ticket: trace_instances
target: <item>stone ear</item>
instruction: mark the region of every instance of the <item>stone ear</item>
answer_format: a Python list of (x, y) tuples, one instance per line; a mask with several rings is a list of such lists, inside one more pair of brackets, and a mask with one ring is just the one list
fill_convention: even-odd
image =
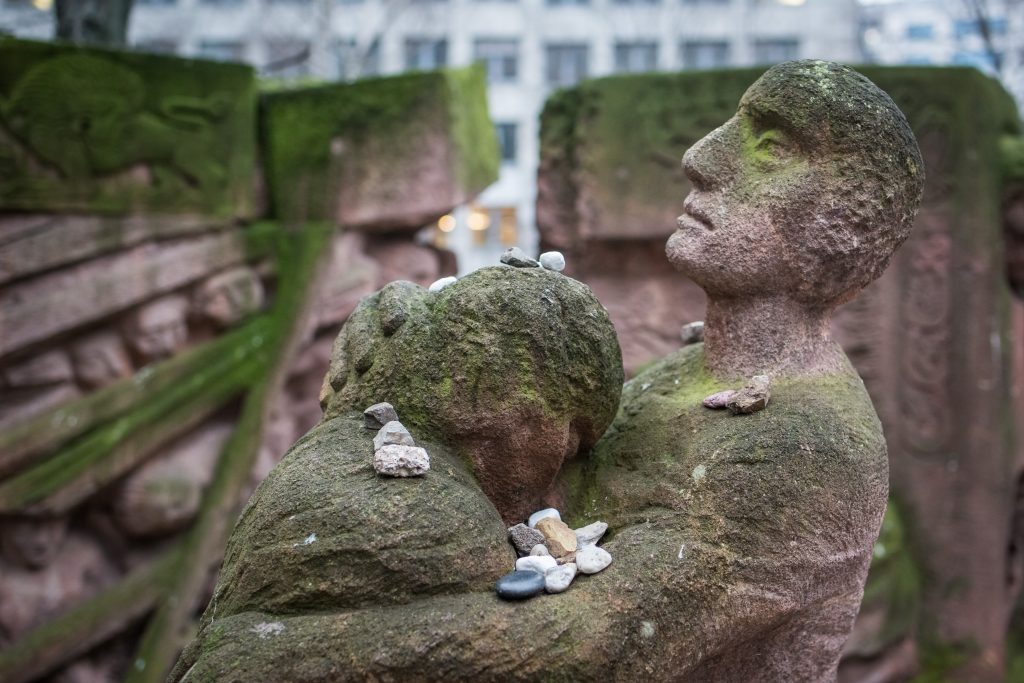
[(384, 336), (391, 336), (404, 324), (409, 315), (411, 302), (416, 294), (421, 288), (412, 282), (404, 281), (395, 281), (387, 285), (381, 290), (378, 308), (380, 319), (380, 325)]

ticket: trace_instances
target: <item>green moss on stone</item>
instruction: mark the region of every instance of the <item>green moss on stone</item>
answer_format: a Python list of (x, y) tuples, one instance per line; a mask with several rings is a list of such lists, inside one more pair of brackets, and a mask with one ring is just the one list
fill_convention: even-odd
[(497, 177), (497, 145), (487, 113), (483, 72), (475, 68), (420, 72), (296, 90), (266, 93), (262, 97), (262, 134), (273, 215), (290, 220), (337, 220), (338, 186), (347, 168), (372, 168), (382, 182), (400, 182), (407, 174), (402, 169), (411, 165), (410, 157), (433, 136), (444, 136), (450, 143), (449, 159), (435, 159), (443, 172), (452, 173), (468, 194), (476, 194)]
[(21, 210), (77, 210), (114, 214), (147, 211), (166, 213), (201, 213), (226, 217), (247, 216), (253, 211), (252, 185), (255, 137), (255, 78), (251, 67), (144, 54), (2, 38), (0, 42), (0, 207)]

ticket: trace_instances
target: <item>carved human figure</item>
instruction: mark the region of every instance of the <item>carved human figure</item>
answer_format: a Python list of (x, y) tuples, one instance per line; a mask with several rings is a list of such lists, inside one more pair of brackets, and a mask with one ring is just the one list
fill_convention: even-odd
[[(826, 62), (804, 61), (776, 65), (750, 87), (733, 118), (692, 147), (683, 163), (694, 188), (667, 250), (670, 260), (709, 293), (705, 343), (688, 345), (626, 383), (617, 417), (587, 458), (566, 458), (559, 448), (535, 451), (533, 457), (557, 461), (558, 476), (544, 495), (573, 526), (604, 519), (613, 530), (604, 544), (616, 560), (604, 572), (577, 580), (567, 592), (513, 604), (501, 602), (481, 581), (479, 568), (509, 561), (491, 580), (511, 566), (497, 512), (519, 515), (525, 490), (496, 488), (484, 477), (490, 459), (504, 457), (500, 440), (468, 454), (469, 474), (442, 442), (459, 444), (456, 426), (403, 411), (437, 438), (442, 465), (420, 481), (375, 481), (355, 457), (337, 460), (337, 451), (358, 451), (359, 441), (340, 411), (366, 403), (368, 383), (398, 393), (448, 387), (432, 396), (462, 395), (468, 386), (445, 378), (459, 366), (429, 345), (419, 378), (391, 365), (383, 292), (372, 309), (361, 306), (340, 337), (324, 391), (328, 419), (300, 441), (255, 495), (234, 533), (217, 590), (198, 634), (172, 673), (172, 680), (512, 680), (831, 681), (855, 615), (887, 497), (887, 465), (881, 428), (862, 383), (828, 333), (828, 313), (879, 274), (910, 229), (924, 178), (919, 152), (906, 120), (885, 93), (851, 69)], [(370, 520), (318, 550), (315, 576), (296, 575), (310, 521), (346, 516), (343, 492), (353, 491)], [(702, 406), (703, 397), (737, 385), (755, 373), (771, 376), (772, 398), (766, 410), (738, 417)], [(425, 554), (407, 553), (404, 564), (386, 553), (411, 541), (409, 527), (435, 534), (444, 564)], [(499, 367), (485, 366), (477, 380), (505, 386), (505, 409), (530, 397)], [(435, 309), (460, 310), (471, 329), (480, 326), (461, 280)], [(303, 499), (299, 492), (328, 478), (345, 479), (339, 492)], [(542, 299), (516, 319), (521, 330), (542, 327)], [(403, 327), (413, 340), (431, 341), (421, 320), (409, 314)], [(548, 465), (523, 467), (535, 488), (548, 481)], [(562, 331), (570, 350), (585, 330)], [(261, 572), (272, 559), (285, 568)]]

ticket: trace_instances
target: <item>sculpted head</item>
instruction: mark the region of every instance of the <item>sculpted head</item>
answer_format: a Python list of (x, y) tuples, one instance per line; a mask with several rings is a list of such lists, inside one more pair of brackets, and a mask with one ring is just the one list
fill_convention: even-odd
[(382, 401), (391, 402), (414, 437), (429, 436), (455, 448), (466, 458), (483, 490), (507, 521), (521, 521), (538, 507), (565, 461), (595, 443), (615, 416), (623, 378), (621, 355), (610, 317), (586, 285), (546, 269), (501, 266), (477, 270), (435, 294), (409, 282), (394, 282), (362, 300), (338, 336), (321, 396), (326, 419)]
[(824, 61), (798, 61), (780, 64), (770, 69), (746, 91), (733, 118), (690, 147), (683, 160), (684, 170), (693, 187), (666, 252), (671, 262), (714, 297), (785, 296), (810, 307), (828, 309), (847, 301), (883, 271), (895, 250), (908, 237), (924, 185), (924, 168), (918, 146), (906, 118), (884, 91), (850, 68)]

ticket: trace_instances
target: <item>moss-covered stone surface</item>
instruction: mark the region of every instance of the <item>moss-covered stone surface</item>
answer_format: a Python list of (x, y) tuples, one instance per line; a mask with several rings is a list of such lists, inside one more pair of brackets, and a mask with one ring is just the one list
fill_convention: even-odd
[(427, 476), (404, 479), (380, 478), (373, 469), (373, 438), (377, 431), (365, 429), (361, 413), (351, 413), (324, 422), (295, 444), (284, 461), (264, 480), (240, 518), (228, 546), (221, 581), (208, 610), (206, 619), (258, 609), (286, 614), (408, 602), (417, 597), (487, 589), (516, 559), (504, 536), (505, 529), (493, 506), (482, 496), (463, 462), (449, 449), (431, 440), (417, 440), (431, 454), (431, 469)]
[[(505, 532), (495, 514), (454, 525), (487, 501), (445, 450), (423, 481), (379, 480), (372, 474), (368, 433), (360, 439), (358, 417), (338, 416), (320, 425), (294, 448), (282, 467), (260, 490), (236, 532), (218, 595), (233, 593), (247, 571), (260, 576), (244, 598), (211, 603), (199, 635), (176, 666), (172, 681), (292, 680), (662, 680), (685, 681), (823, 680), (834, 670), (841, 645), (860, 600), (860, 587), (881, 518), (886, 484), (885, 442), (862, 384), (850, 368), (833, 375), (778, 378), (767, 410), (740, 418), (702, 408), (702, 397), (723, 387), (703, 372), (703, 348), (690, 346), (627, 383), (617, 419), (590, 459), (563, 473), (567, 519), (575, 525), (601, 518), (612, 525), (605, 545), (615, 560), (602, 574), (578, 578), (566, 593), (513, 604), (499, 601), (473, 567), (454, 559), (467, 544), (505, 544)], [(454, 561), (432, 566), (434, 591), (421, 589), (422, 576), (403, 562), (381, 565), (381, 558), (404, 553), (393, 541), (433, 523), (446, 530), (436, 552)], [(332, 469), (346, 479), (353, 501), (338, 498), (327, 479)], [(444, 594), (471, 578), (483, 585), (455, 596)], [(420, 491), (435, 490), (435, 504), (420, 506)], [(305, 576), (299, 557), (309, 557), (317, 578)], [(288, 569), (265, 569), (275, 555)], [(366, 586), (347, 584), (356, 575), (366, 578)], [(786, 661), (786, 651), (800, 652), (799, 660)], [(804, 656), (809, 647), (821, 652), (817, 659)], [(492, 581), (509, 568), (493, 567)], [(381, 594), (368, 606), (373, 590)]]
[(251, 216), (255, 133), (255, 78), (251, 67), (4, 38), (0, 40), (0, 205), (7, 209), (42, 211), (80, 211), (115, 214), (149, 211), (161, 213), (200, 213), (224, 217)]
[(478, 66), (363, 80), (350, 84), (336, 84), (268, 93), (262, 96), (262, 139), (266, 152), (266, 169), (273, 213), (280, 218), (335, 221), (348, 227), (375, 228), (415, 227), (426, 223), (481, 191), (497, 178), (499, 158), (496, 139), (487, 112), (484, 72)]
[(611, 422), (617, 406), (623, 375), (619, 347), (607, 313), (586, 285), (555, 272), (537, 268), (513, 268), (505, 265), (481, 269), (434, 294), (408, 282), (395, 282), (362, 301), (336, 340), (323, 396), (327, 418), (384, 401), (392, 403), (405, 423), (450, 444), (473, 465), (474, 473), (507, 521), (520, 521), (538, 507), (564, 461), (591, 447)]

